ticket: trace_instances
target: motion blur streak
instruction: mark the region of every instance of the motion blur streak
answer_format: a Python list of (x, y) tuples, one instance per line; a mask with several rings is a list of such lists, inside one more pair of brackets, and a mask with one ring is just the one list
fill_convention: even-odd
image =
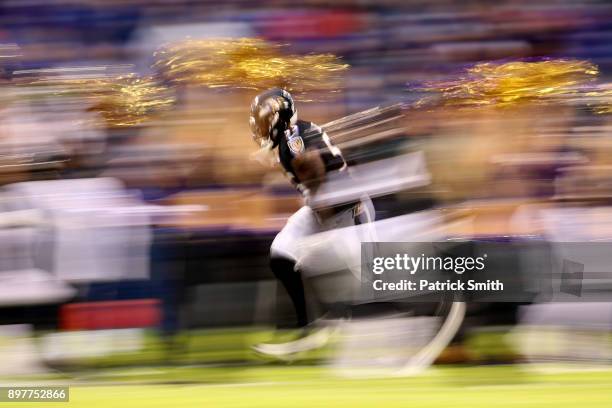
[(340, 86), (338, 74), (347, 69), (349, 65), (340, 63), (337, 57), (331, 54), (307, 55), (283, 55), (280, 51), (282, 45), (251, 38), (235, 39), (190, 40), (170, 44), (154, 54), (157, 60), (153, 67), (161, 71), (163, 76), (172, 81), (214, 88), (227, 87), (263, 90), (273, 87), (281, 87), (295, 93), (306, 92), (310, 90), (326, 90), (333, 93)]

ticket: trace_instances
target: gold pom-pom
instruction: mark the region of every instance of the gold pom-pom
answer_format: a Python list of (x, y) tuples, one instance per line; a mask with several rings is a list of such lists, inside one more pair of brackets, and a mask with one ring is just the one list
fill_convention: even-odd
[(188, 40), (168, 45), (155, 53), (156, 61), (152, 66), (166, 78), (176, 83), (196, 85), (212, 88), (238, 88), (262, 90), (274, 87), (281, 87), (299, 95), (312, 91), (334, 91), (338, 89), (342, 74), (349, 66), (340, 62), (339, 58), (331, 54), (289, 55), (281, 53), (283, 45), (275, 44), (254, 38), (232, 39)]
[(141, 77), (135, 74), (117, 76), (69, 77), (52, 77), (40, 78), (26, 85), (42, 89), (38, 94), (48, 94), (54, 97), (69, 97), (82, 99), (89, 110), (96, 111), (100, 113), (108, 127), (122, 127), (138, 125), (145, 121), (155, 114), (172, 107), (175, 102), (174, 92), (152, 77)]
[(585, 94), (588, 104), (595, 114), (612, 114), (612, 84), (607, 84), (602, 84), (594, 89), (587, 92)]
[(99, 100), (94, 105), (93, 109), (98, 110), (110, 126), (116, 127), (131, 126), (139, 124), (155, 114), (172, 107), (175, 101), (174, 93), (151, 77), (140, 77), (133, 75), (122, 76), (106, 80), (103, 89), (93, 93), (93, 97)]
[(557, 101), (571, 98), (581, 93), (581, 87), (597, 78), (599, 72), (597, 67), (588, 61), (570, 60), (547, 60), (537, 62), (510, 62), (501, 64), (489, 63), (480, 63), (467, 70), (467, 74), (453, 81), (426, 85), (425, 91), (439, 93), (443, 106), (474, 107), (486, 106), (507, 107), (527, 103)]

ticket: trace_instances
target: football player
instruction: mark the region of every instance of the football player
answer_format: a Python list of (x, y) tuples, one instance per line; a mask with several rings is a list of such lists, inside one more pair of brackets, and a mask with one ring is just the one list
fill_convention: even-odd
[(302, 269), (308, 266), (300, 264), (299, 240), (310, 235), (331, 229), (345, 227), (373, 220), (373, 209), (370, 202), (364, 205), (361, 201), (321, 208), (313, 204), (318, 189), (326, 180), (327, 175), (331, 172), (343, 172), (347, 170), (347, 165), (339, 148), (332, 144), (327, 134), (318, 126), (308, 121), (298, 120), (298, 115), (293, 98), (286, 90), (276, 88), (266, 91), (254, 98), (250, 113), (250, 126), (253, 138), (263, 151), (273, 152), (289, 179), (303, 196), (305, 205), (288, 219), (287, 223), (274, 239), (270, 252), (270, 266), (275, 276), (283, 285), (291, 298), (297, 317), (297, 326), (303, 329), (302, 334), (296, 341), (280, 344), (262, 344), (255, 346), (255, 351), (280, 358), (319, 347), (326, 343), (330, 332), (329, 328), (313, 328), (308, 314), (302, 276)]

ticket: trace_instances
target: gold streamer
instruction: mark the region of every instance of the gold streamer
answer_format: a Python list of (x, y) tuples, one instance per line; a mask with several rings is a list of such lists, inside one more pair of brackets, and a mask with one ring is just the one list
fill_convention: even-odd
[(502, 64), (486, 63), (480, 63), (469, 69), (466, 76), (461, 77), (455, 81), (428, 85), (423, 89), (428, 92), (436, 92), (440, 94), (442, 105), (471, 108), (484, 106), (507, 107), (526, 103), (556, 101), (579, 95), (582, 91), (580, 87), (596, 79), (599, 72), (595, 65), (587, 61), (571, 60), (548, 60), (537, 62), (511, 62)]
[(585, 94), (589, 101), (589, 105), (591, 106), (594, 113), (599, 114), (612, 114), (612, 89), (610, 84), (606, 84), (601, 86), (597, 89), (585, 93)]
[(47, 87), (53, 96), (58, 96), (82, 98), (92, 110), (100, 113), (109, 127), (123, 127), (137, 125), (145, 121), (155, 114), (172, 107), (176, 101), (173, 92), (151, 77), (139, 77), (135, 73), (121, 76), (109, 77), (69, 78), (55, 77), (39, 79), (29, 84), (30, 86)]
[(281, 50), (284, 46), (253, 38), (235, 39), (188, 40), (166, 46), (155, 54), (156, 61), (153, 66), (167, 78), (177, 83), (198, 85), (213, 88), (238, 88), (260, 90), (276, 87), (281, 87), (293, 93), (303, 94), (312, 91), (334, 91), (338, 89), (342, 74), (349, 66), (340, 62), (339, 58), (331, 54), (291, 55), (282, 55)]

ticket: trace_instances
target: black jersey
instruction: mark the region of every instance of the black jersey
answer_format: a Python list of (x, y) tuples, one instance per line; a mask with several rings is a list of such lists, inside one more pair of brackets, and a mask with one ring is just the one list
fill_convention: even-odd
[(344, 160), (338, 151), (333, 153), (331, 143), (326, 143), (323, 130), (318, 126), (310, 122), (298, 120), (291, 133), (281, 137), (278, 148), (279, 160), (284, 169), (289, 175), (294, 183), (299, 186), (304, 181), (299, 179), (294, 170), (292, 164), (294, 158), (307, 151), (319, 151), (325, 167), (326, 172), (341, 169), (345, 164)]

